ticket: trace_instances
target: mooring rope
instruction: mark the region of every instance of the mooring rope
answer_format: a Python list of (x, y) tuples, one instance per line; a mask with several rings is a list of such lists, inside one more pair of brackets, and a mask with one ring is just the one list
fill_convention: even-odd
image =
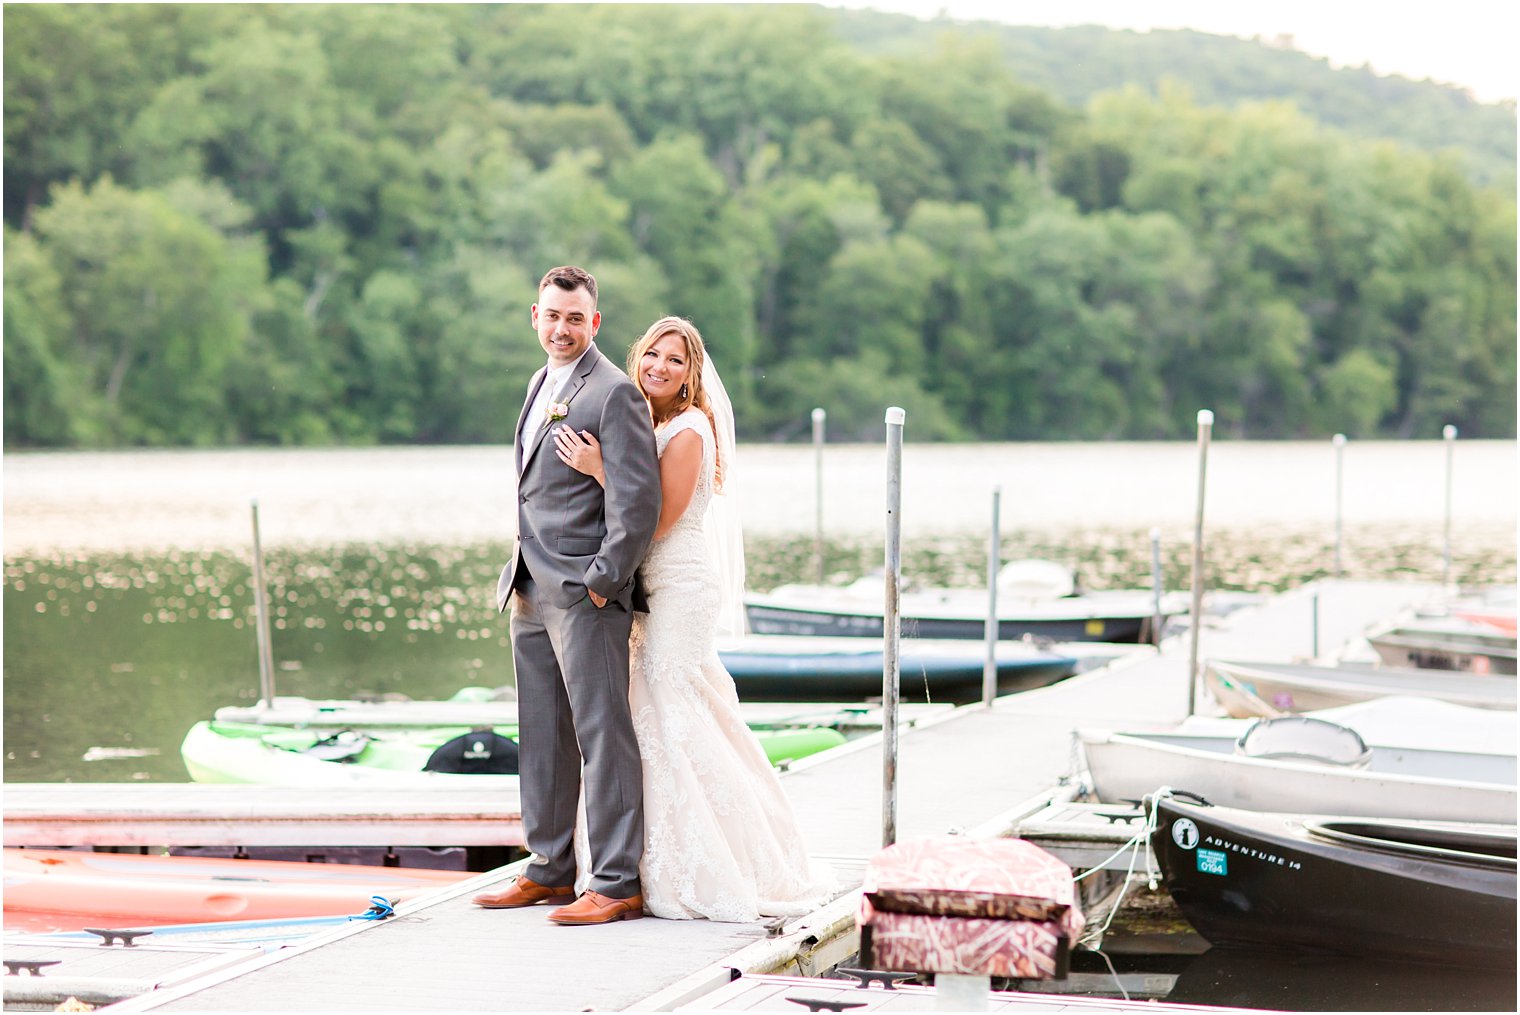
[[(1135, 869), (1136, 858), (1143, 849), (1146, 856), (1146, 879), (1149, 890), (1154, 891), (1158, 886), (1159, 873), (1153, 865), (1154, 857), (1145, 845), (1158, 826), (1159, 800), (1174, 794), (1170, 786), (1163, 786), (1148, 796), (1148, 806), (1141, 829), (1108, 857), (1072, 879), (1075, 883), (1104, 868), (1128, 849), (1131, 853), (1118, 896), (1110, 908), (1102, 926), (1094, 935), (1100, 940), (1106, 935), (1128, 891)], [(1091, 950), (1101, 956), (1108, 965), (1117, 987), (1126, 1001), (1130, 998), (1109, 958), (1100, 946)]]
[(370, 907), (365, 913), (349, 916), (348, 920), (381, 920), (394, 915), (394, 906), (386, 897), (375, 895), (370, 898)]

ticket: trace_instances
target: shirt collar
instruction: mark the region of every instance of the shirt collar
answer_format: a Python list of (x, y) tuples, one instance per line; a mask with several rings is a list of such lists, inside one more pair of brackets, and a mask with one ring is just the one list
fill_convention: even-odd
[(593, 343), (588, 345), (586, 350), (574, 362), (560, 366), (555, 366), (551, 364), (546, 364), (546, 371), (545, 383), (559, 385), (565, 377), (569, 376), (590, 351), (595, 347)]

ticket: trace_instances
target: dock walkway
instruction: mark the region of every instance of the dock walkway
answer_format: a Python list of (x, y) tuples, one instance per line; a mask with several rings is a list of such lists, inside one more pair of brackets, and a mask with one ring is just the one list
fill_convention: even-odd
[[(853, 890), (808, 917), (781, 927), (645, 920), (600, 927), (568, 928), (548, 924), (541, 909), (486, 911), (470, 904), (470, 894), (504, 879), (510, 869), (497, 870), (402, 907), (392, 920), (347, 928), (258, 960), (246, 968), (121, 1003), (119, 1011), (493, 1011), (670, 1010), (730, 980), (733, 971), (811, 973), (853, 952)], [(1002, 698), (991, 709), (972, 705), (916, 727), (900, 736), (897, 837), (903, 839), (957, 830), (996, 835), (1074, 771), (1072, 729), (1085, 726), (1167, 727), (1186, 717), (1188, 635), (1183, 633), (1156, 651), (1145, 647), (1103, 668), (1042, 689)], [(1370, 625), (1432, 598), (1439, 591), (1431, 585), (1325, 581), (1210, 622), (1201, 633), (1200, 656), (1284, 660), (1311, 655), (1317, 610), (1319, 645), (1328, 650), (1360, 635)], [(845, 885), (858, 887), (861, 865), (882, 843), (883, 766), (878, 735), (799, 763), (783, 777), (813, 850), (834, 863)]]

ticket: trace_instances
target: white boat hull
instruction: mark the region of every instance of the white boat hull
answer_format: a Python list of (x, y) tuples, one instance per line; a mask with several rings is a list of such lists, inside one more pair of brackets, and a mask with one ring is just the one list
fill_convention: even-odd
[(1516, 683), (1515, 678), (1406, 668), (1380, 668), (1361, 666), (1319, 666), (1210, 660), (1205, 671), (1205, 681), (1213, 697), (1233, 717), (1264, 717), (1336, 707), (1393, 695), (1419, 696), (1468, 707), (1512, 711), (1516, 710)]
[(1356, 769), (1328, 765), (1246, 757), (1229, 753), (1219, 745), (1232, 743), (1228, 738), (1078, 731), (1092, 789), (1104, 801), (1137, 800), (1163, 786), (1198, 794), (1215, 804), (1253, 810), (1513, 824), (1516, 820), (1515, 756), (1430, 751), (1393, 747), (1374, 747), (1374, 768)]

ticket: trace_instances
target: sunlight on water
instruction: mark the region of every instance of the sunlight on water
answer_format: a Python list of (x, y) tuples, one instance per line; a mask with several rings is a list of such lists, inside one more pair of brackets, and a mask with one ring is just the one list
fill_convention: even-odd
[[(499, 449), (378, 449), (340, 452), (237, 452), (6, 456), (4, 644), (6, 781), (181, 781), (178, 743), (190, 726), (224, 705), (253, 702), (260, 694), (252, 587), (251, 529), (246, 496), (250, 475), (273, 477), (259, 496), (278, 692), (316, 698), (400, 694), (418, 698), (448, 697), (461, 687), (512, 683), (506, 623), (493, 607), (496, 576), (510, 554), (510, 483), (469, 492), (467, 477), (501, 466)], [(1150, 526), (1160, 528), (1164, 583), (1175, 590), (1190, 584), (1192, 530), (1187, 509), (1157, 512), (1110, 490), (1099, 511), (1063, 511), (1094, 477), (1052, 464), (1044, 472), (1064, 493), (1036, 499), (1005, 490), (1001, 558), (1048, 557), (1073, 567), (1089, 590), (1151, 584)], [(984, 449), (958, 447), (939, 450), (952, 464), (914, 494), (941, 506), (932, 521), (908, 515), (902, 555), (905, 585), (982, 586), (987, 571), (985, 473), (964, 471)], [(1207, 533), (1208, 588), (1259, 591), (1283, 590), (1331, 573), (1333, 527), (1284, 507), (1285, 523), (1251, 521), (1237, 509)], [(766, 515), (746, 535), (750, 590), (816, 579), (809, 449), (763, 449), (747, 482), (767, 479), (773, 493), (747, 496), (744, 515)], [(1442, 569), (1442, 525), (1411, 498), (1411, 519), (1347, 524), (1343, 558), (1348, 578), (1438, 580)], [(1463, 501), (1452, 543), (1452, 576), (1463, 584), (1513, 583), (1516, 573), (1511, 491), (1510, 518), (1491, 499), (1479, 512)], [(825, 581), (842, 585), (883, 567), (879, 506), (844, 525), (838, 518), (854, 500), (826, 499)], [(865, 452), (830, 449), (844, 476), (867, 488)], [(1139, 453), (1133, 445), (1101, 448), (1110, 466)], [(1176, 446), (1157, 446), (1150, 463), (1175, 460)], [(1080, 446), (1083, 468), (1097, 468), (1094, 446)], [(1001, 462), (1030, 451), (997, 446)], [(1081, 514), (1105, 514), (1104, 523), (1084, 523)]]

